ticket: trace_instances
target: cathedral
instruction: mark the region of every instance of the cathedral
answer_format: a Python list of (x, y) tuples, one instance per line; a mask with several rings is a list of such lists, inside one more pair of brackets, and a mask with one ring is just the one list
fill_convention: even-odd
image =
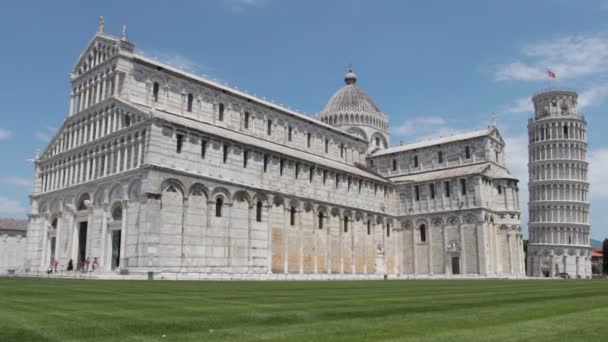
[(35, 160), (35, 180), (28, 217), (26, 267), (31, 271), (47, 269), (56, 259), (63, 270), (71, 261), (75, 266), (87, 258), (97, 261), (96, 277), (151, 276), (178, 279), (352, 279), (413, 278), (488, 278), (525, 276), (518, 183), (505, 166), (505, 143), (496, 126), (409, 144), (391, 145), (389, 118), (360, 86), (357, 74), (348, 69), (343, 85), (314, 118), (239, 90), (171, 66), (137, 53), (124, 28), (120, 37), (105, 33), (103, 21), (70, 73), (71, 89), (69, 112), (56, 134)]

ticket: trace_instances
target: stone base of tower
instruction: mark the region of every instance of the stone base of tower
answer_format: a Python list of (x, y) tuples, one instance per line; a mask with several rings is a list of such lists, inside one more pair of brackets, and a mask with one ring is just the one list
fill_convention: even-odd
[(537, 244), (531, 244), (528, 246), (527, 267), (528, 276), (535, 277), (560, 277), (564, 274), (568, 274), (569, 278), (586, 279), (590, 279), (592, 275), (590, 251), (590, 247), (582, 246), (572, 246)]

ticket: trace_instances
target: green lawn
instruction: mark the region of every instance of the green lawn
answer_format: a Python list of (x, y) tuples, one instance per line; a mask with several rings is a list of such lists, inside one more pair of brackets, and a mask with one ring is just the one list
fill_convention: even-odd
[(508, 281), (392, 281), (254, 282), (101, 281), (0, 278), (0, 341), (151, 341), (278, 340), (300, 341), (337, 340), (342, 341), (365, 340), (524, 340), (537, 339), (551, 341), (604, 340), (608, 326), (608, 280)]

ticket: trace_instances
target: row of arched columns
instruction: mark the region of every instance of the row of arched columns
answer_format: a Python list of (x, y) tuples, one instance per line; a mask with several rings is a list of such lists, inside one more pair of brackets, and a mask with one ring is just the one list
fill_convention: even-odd
[(146, 133), (145, 129), (139, 129), (131, 132), (121, 137), (117, 137), (109, 141), (101, 143), (96, 146), (92, 146), (73, 155), (67, 155), (62, 158), (43, 165), (40, 170), (39, 177), (41, 177), (41, 192), (45, 192), (52, 191), (120, 172), (126, 171), (137, 167), (144, 162), (144, 149)]
[(589, 245), (589, 228), (565, 227), (551, 227), (535, 226), (530, 228), (530, 236), (529, 238), (531, 243), (554, 244), (582, 245), (586, 246)]

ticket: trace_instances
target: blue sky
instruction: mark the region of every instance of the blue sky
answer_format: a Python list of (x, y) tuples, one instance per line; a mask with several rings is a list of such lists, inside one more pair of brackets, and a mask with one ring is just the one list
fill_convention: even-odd
[[(484, 127), (489, 124), (493, 113), (497, 113), (497, 123), (507, 141), (508, 166), (520, 178), (523, 224), (527, 223), (527, 120), (531, 112), (530, 95), (546, 87), (570, 87), (580, 91), (579, 103), (589, 122), (592, 238), (608, 237), (608, 182), (600, 174), (608, 165), (608, 141), (602, 134), (608, 120), (603, 110), (608, 104), (608, 1), (310, 1), (245, 0), (189, 1), (14, 1), (3, 1), (0, 17), (0, 36), (4, 46), (0, 55), (2, 119), (0, 123), (0, 150), (3, 166), (0, 170), (0, 216), (25, 216), (34, 168), (27, 160), (43, 147), (67, 114), (69, 99), (69, 73), (78, 56), (95, 32), (99, 16), (105, 16), (106, 32), (118, 35), (123, 23), (128, 27), (129, 38), (139, 51), (185, 69), (214, 78), (312, 115), (320, 111), (328, 99), (343, 83), (343, 76), (350, 63), (359, 76), (358, 85), (369, 93), (390, 118), (392, 143), (415, 141), (422, 138)], [(558, 74), (554, 81), (545, 76), (546, 67)]]

